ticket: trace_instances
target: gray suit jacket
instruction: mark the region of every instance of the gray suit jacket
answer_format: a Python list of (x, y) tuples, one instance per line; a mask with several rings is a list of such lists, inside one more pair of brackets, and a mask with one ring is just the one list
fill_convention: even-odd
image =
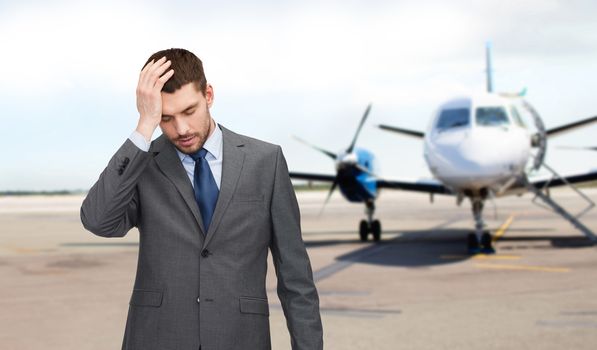
[(163, 134), (152, 143), (149, 152), (142, 152), (128, 139), (113, 156), (81, 205), (81, 220), (87, 230), (104, 237), (122, 237), (133, 227), (139, 227), (140, 239), (137, 272), (129, 308), (122, 349), (131, 350), (198, 350), (253, 350), (270, 349), (269, 312), (265, 283), (268, 249), (272, 252), (278, 283), (277, 290), (291, 337), (292, 349), (315, 350), (323, 348), (322, 332), (318, 295), (313, 281), (310, 263), (301, 235), (299, 210), (282, 151), (278, 146), (237, 134), (221, 126), (223, 134), (223, 156), (221, 188), (209, 231), (205, 234), (201, 217), (191, 184), (172, 143)]

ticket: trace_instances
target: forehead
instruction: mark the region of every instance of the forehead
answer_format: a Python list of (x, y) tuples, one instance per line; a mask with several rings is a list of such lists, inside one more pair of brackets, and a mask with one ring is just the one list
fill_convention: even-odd
[(196, 87), (194, 83), (189, 83), (184, 85), (173, 93), (167, 93), (163, 92), (161, 93), (162, 99), (162, 114), (166, 114), (171, 115), (179, 113), (191, 106), (203, 102), (205, 99), (203, 95)]

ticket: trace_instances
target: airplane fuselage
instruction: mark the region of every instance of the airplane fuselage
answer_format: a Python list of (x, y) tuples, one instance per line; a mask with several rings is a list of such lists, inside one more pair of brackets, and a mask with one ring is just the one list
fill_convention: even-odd
[(486, 190), (497, 191), (523, 173), (531, 153), (531, 134), (520, 118), (520, 113), (510, 98), (506, 98), (493, 94), (482, 95), (453, 99), (443, 104), (439, 109), (428, 130), (425, 134), (425, 144), (424, 151), (425, 159), (432, 174), (445, 185), (457, 192), (474, 193)]

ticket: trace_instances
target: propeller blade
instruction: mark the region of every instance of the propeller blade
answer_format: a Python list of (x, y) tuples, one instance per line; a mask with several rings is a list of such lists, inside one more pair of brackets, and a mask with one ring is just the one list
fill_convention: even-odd
[(371, 102), (367, 107), (364, 113), (356, 132), (350, 145), (347, 149), (346, 153), (351, 153), (353, 150), (361, 130), (367, 118), (369, 113), (372, 106)]
[(560, 126), (556, 127), (546, 130), (547, 136), (551, 136), (558, 135), (571, 130), (586, 126), (586, 125), (591, 124), (597, 122), (597, 116), (593, 116), (593, 117), (588, 118)]
[(565, 146), (559, 146), (556, 148), (563, 149), (580, 150), (588, 150), (597, 151), (597, 147), (583, 147)]
[(329, 201), (338, 184), (338, 182), (337, 178), (336, 178), (333, 183), (328, 194), (324, 203), (318, 215), (319, 218), (321, 216), (323, 212), (325, 207)]
[(309, 143), (306, 141), (294, 135), (292, 135), (293, 138), (298, 141), (322, 153), (326, 155), (334, 160), (336, 160), (337, 156), (336, 154), (332, 152), (319, 147)]

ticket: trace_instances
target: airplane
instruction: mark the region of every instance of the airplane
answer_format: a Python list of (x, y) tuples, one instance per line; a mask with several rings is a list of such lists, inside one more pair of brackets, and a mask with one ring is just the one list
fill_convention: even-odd
[(294, 137), (299, 141), (326, 155), (335, 161), (336, 175), (330, 175), (295, 172), (290, 172), (290, 178), (314, 181), (328, 182), (332, 184), (325, 201), (324, 208), (337, 187), (349, 202), (364, 203), (366, 208), (366, 219), (361, 220), (359, 224), (359, 234), (361, 241), (366, 241), (370, 232), (374, 241), (379, 241), (381, 237), (381, 222), (374, 218), (375, 204), (378, 194), (378, 189), (384, 187), (375, 174), (378, 169), (377, 162), (373, 153), (363, 148), (355, 147), (360, 132), (367, 119), (372, 105), (368, 104), (351, 142), (347, 148), (336, 153), (313, 145), (299, 138)]
[[(550, 198), (547, 191), (549, 187), (569, 185), (589, 202), (588, 210), (594, 206), (593, 202), (572, 184), (597, 179), (597, 171), (563, 177), (544, 162), (548, 139), (587, 125), (597, 122), (597, 115), (557, 127), (546, 129), (540, 116), (524, 97), (526, 89), (519, 93), (494, 93), (491, 63), (491, 46), (488, 42), (486, 49), (486, 68), (487, 92), (453, 98), (441, 104), (431, 121), (426, 132), (417, 131), (383, 124), (377, 126), (381, 129), (424, 140), (424, 157), (429, 169), (437, 181), (420, 186), (413, 184), (394, 182), (392, 187), (406, 190), (455, 195), (459, 206), (465, 197), (470, 200), (475, 224), (475, 232), (468, 235), (468, 250), (470, 254), (483, 253), (490, 254), (495, 253), (491, 234), (485, 229), (482, 213), (486, 199), (512, 194), (521, 195), (526, 192), (532, 192), (553, 210), (567, 219), (593, 241), (597, 241), (597, 236), (573, 215), (569, 213)], [(541, 168), (549, 170), (552, 174), (550, 179), (532, 180), (528, 175)], [(532, 133), (522, 118), (523, 113), (531, 116), (537, 131)]]

